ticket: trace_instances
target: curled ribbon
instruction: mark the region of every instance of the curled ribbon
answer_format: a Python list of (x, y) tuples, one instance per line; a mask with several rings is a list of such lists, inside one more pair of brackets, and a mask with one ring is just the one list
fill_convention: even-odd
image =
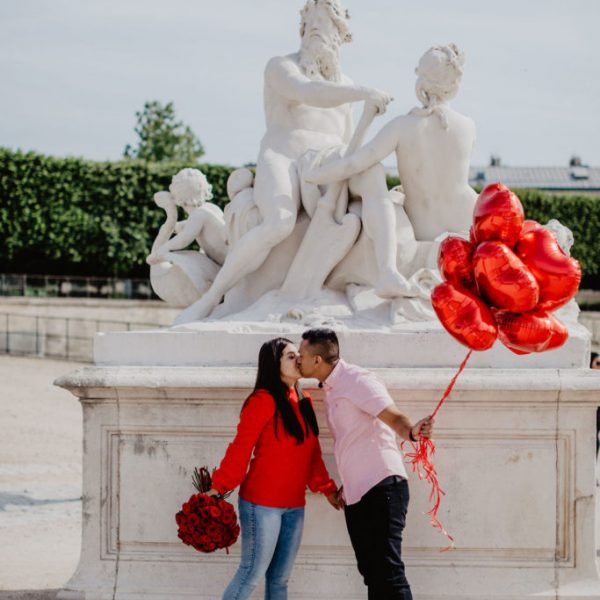
[[(437, 516), (442, 497), (446, 494), (440, 487), (436, 470), (432, 461), (436, 451), (435, 443), (430, 438), (420, 438), (416, 443), (410, 442), (413, 452), (405, 452), (405, 459), (412, 468), (412, 472), (417, 474), (419, 478), (429, 483), (431, 487), (429, 502), (433, 502), (432, 508), (425, 514), (430, 517), (432, 526), (440, 531), (451, 543), (439, 552), (444, 552), (455, 548), (454, 539), (443, 526)], [(472, 353), (471, 349), (461, 363), (459, 368), (448, 385), (431, 416), (434, 418), (452, 390), (459, 376), (465, 367)], [(404, 445), (408, 442), (402, 442), (402, 448), (404, 451)]]

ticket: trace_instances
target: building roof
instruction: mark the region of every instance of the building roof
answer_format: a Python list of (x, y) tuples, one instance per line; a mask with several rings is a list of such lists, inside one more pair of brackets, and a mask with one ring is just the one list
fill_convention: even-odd
[(494, 182), (500, 182), (510, 188), (527, 188), (563, 191), (600, 191), (600, 167), (577, 166), (557, 167), (521, 167), (499, 166), (471, 166), (469, 176), (469, 184), (476, 186), (484, 186)]

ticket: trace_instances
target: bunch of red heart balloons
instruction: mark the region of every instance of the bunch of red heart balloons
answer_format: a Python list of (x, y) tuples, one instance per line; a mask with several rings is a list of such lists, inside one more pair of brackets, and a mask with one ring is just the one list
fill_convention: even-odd
[(552, 350), (564, 344), (568, 337), (567, 327), (551, 313), (575, 297), (581, 278), (581, 270), (578, 261), (564, 253), (553, 233), (533, 220), (525, 220), (523, 207), (517, 195), (500, 183), (494, 183), (484, 189), (476, 201), (469, 241), (455, 236), (444, 239), (440, 245), (438, 265), (444, 281), (433, 290), (431, 298), (433, 307), (442, 324), (455, 339), (473, 350), (485, 350), (490, 348), (497, 338), (512, 351), (519, 354)]

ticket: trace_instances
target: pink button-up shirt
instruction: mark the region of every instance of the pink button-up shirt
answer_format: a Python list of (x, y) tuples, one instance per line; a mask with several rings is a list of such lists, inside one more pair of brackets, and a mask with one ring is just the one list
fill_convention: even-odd
[(375, 485), (390, 475), (397, 475), (407, 478), (401, 452), (397, 443), (395, 432), (376, 416), (386, 408), (394, 404), (384, 384), (370, 371), (340, 360), (322, 386), (325, 392), (324, 401), (329, 426), (334, 439), (334, 453), (338, 469), (344, 488), (344, 496), (347, 504), (356, 504)]

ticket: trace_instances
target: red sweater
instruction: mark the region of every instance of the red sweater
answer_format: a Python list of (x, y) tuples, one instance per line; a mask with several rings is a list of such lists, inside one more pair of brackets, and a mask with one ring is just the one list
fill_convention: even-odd
[[(275, 507), (300, 507), (305, 505), (305, 493), (307, 485), (312, 492), (320, 492), (327, 495), (336, 490), (335, 482), (330, 478), (322, 459), (319, 441), (312, 433), (299, 445), (294, 437), (287, 434), (280, 418), (275, 436), (275, 401), (268, 391), (260, 389), (251, 395), (242, 411), (235, 438), (230, 444), (218, 469), (213, 473), (212, 482), (213, 488), (222, 493), (233, 489), (241, 483), (239, 495), (244, 500), (261, 505)], [(300, 413), (296, 391), (291, 387), (288, 397), (301, 424), (305, 423)]]

